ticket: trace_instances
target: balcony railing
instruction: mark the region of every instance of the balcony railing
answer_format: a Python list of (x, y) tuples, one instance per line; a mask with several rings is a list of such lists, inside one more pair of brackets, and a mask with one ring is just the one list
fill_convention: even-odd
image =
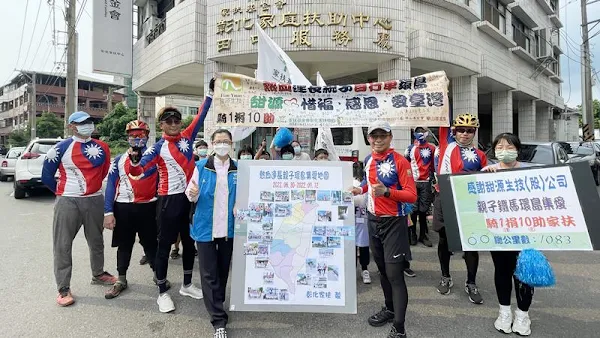
[[(490, 22), (494, 26), (502, 33), (506, 33), (505, 20), (504, 13), (500, 13), (500, 11), (495, 7), (487, 1), (483, 1), (483, 20)], [(502, 18), (502, 23), (501, 21)]]
[(166, 17), (165, 17), (154, 26), (150, 31), (146, 37), (146, 40), (148, 45), (150, 44), (163, 33), (166, 31)]

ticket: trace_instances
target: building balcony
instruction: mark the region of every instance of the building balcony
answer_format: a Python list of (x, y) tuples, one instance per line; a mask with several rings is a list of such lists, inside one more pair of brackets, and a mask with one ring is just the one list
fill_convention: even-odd
[(553, 50), (555, 54), (559, 55), (564, 54), (562, 49), (558, 44), (554, 44), (553, 46)]
[(538, 64), (538, 60), (521, 46), (518, 46), (508, 49), (524, 60), (533, 65), (537, 65)]
[(550, 79), (555, 82), (558, 83), (563, 83), (564, 81), (560, 78), (561, 77), (557, 75), (554, 75), (550, 76)]
[[(38, 97), (47, 94), (59, 96), (65, 96), (66, 94), (65, 89), (67, 88), (63, 87), (53, 86), (38, 84), (36, 87), (36, 93)], [(108, 92), (84, 90), (80, 89), (78, 91), (78, 97), (93, 100), (107, 101)], [(113, 92), (113, 102), (119, 102), (123, 101), (124, 97), (122, 94)]]
[(11, 133), (14, 127), (15, 126), (7, 126), (5, 127), (0, 127), (0, 135), (7, 135)]
[(472, 23), (479, 21), (480, 19), (479, 15), (476, 10), (470, 7), (470, 6), (473, 1), (465, 0), (421, 0), (424, 2), (430, 3), (437, 6), (447, 9), (458, 14), (467, 20)]
[(478, 29), (484, 32), (499, 42), (503, 45), (508, 48), (515, 47), (516, 43), (491, 23), (487, 21), (481, 21), (474, 24)]
[(537, 0), (538, 3), (544, 12), (549, 15), (554, 13), (555, 12), (553, 8), (551, 7), (550, 2), (549, 0)]
[(548, 16), (553, 25), (554, 25), (558, 28), (563, 28), (563, 25), (559, 18), (557, 14), (553, 14)]
[(513, 3), (508, 5), (507, 7), (511, 13), (523, 22), (527, 26), (531, 29), (538, 27), (538, 24), (530, 14), (535, 10), (531, 7), (532, 5), (531, 0), (518, 0)]

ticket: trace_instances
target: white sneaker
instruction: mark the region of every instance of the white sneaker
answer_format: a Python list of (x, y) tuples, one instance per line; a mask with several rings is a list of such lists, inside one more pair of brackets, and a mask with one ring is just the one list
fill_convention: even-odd
[(187, 286), (182, 285), (179, 291), (180, 295), (185, 296), (187, 296), (196, 299), (201, 299), (203, 298), (203, 294), (201, 290), (193, 284), (189, 284), (191, 285)]
[(527, 312), (522, 311), (518, 309), (515, 312), (515, 318), (512, 327), (512, 331), (517, 334), (523, 336), (528, 336), (532, 333), (530, 328), (531, 322)]
[(159, 311), (162, 313), (166, 313), (171, 312), (175, 310), (175, 306), (169, 294), (165, 292), (166, 293), (163, 293), (158, 296), (157, 303), (159, 307)]
[(499, 331), (503, 333), (509, 334), (513, 331), (511, 329), (513, 322), (513, 318), (510, 306), (504, 306), (500, 305), (500, 308), (498, 317), (494, 323), (494, 327)]
[(216, 329), (214, 334), (214, 338), (227, 338), (227, 333), (225, 328), (219, 328), (217, 329)]
[(371, 279), (370, 274), (368, 270), (364, 270), (362, 271), (362, 275), (363, 283), (365, 284), (369, 284), (371, 283)]

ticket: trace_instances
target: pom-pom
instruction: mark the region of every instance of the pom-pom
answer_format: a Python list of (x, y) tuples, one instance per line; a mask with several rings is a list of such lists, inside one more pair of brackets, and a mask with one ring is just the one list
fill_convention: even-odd
[(293, 135), (291, 131), (287, 128), (280, 128), (279, 130), (274, 137), (273, 144), (274, 142), (275, 147), (279, 148), (283, 148), (283, 147), (292, 143), (293, 139)]
[(525, 249), (520, 252), (517, 261), (517, 265), (515, 271), (516, 278), (523, 283), (535, 287), (549, 287), (555, 285), (555, 277), (552, 269), (546, 257), (541, 251), (534, 249)]
[(409, 203), (405, 203), (404, 206), (404, 211), (406, 215), (410, 215), (408, 214), (412, 213), (414, 205)]

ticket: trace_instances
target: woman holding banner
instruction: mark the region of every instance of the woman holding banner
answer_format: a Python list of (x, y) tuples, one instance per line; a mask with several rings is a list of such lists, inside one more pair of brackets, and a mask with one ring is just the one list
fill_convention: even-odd
[[(534, 291), (533, 287), (521, 282), (515, 275), (515, 270), (517, 265), (518, 251), (492, 251), (491, 254), (495, 268), (494, 278), (496, 290), (500, 308), (499, 315), (494, 324), (495, 328), (499, 331), (505, 333), (509, 333), (514, 332), (520, 335), (526, 336), (531, 334), (530, 326), (531, 322), (528, 315), (528, 310), (532, 302)], [(521, 149), (521, 141), (516, 135), (509, 133), (504, 133), (497, 136), (492, 145), (495, 152), (495, 155), (499, 162), (495, 164), (484, 167), (481, 171), (494, 172), (498, 170), (507, 170), (518, 168), (528, 167), (530, 165), (516, 160)], [(513, 281), (517, 300), (517, 308), (515, 312), (514, 321), (511, 309), (511, 299), (512, 287)]]

